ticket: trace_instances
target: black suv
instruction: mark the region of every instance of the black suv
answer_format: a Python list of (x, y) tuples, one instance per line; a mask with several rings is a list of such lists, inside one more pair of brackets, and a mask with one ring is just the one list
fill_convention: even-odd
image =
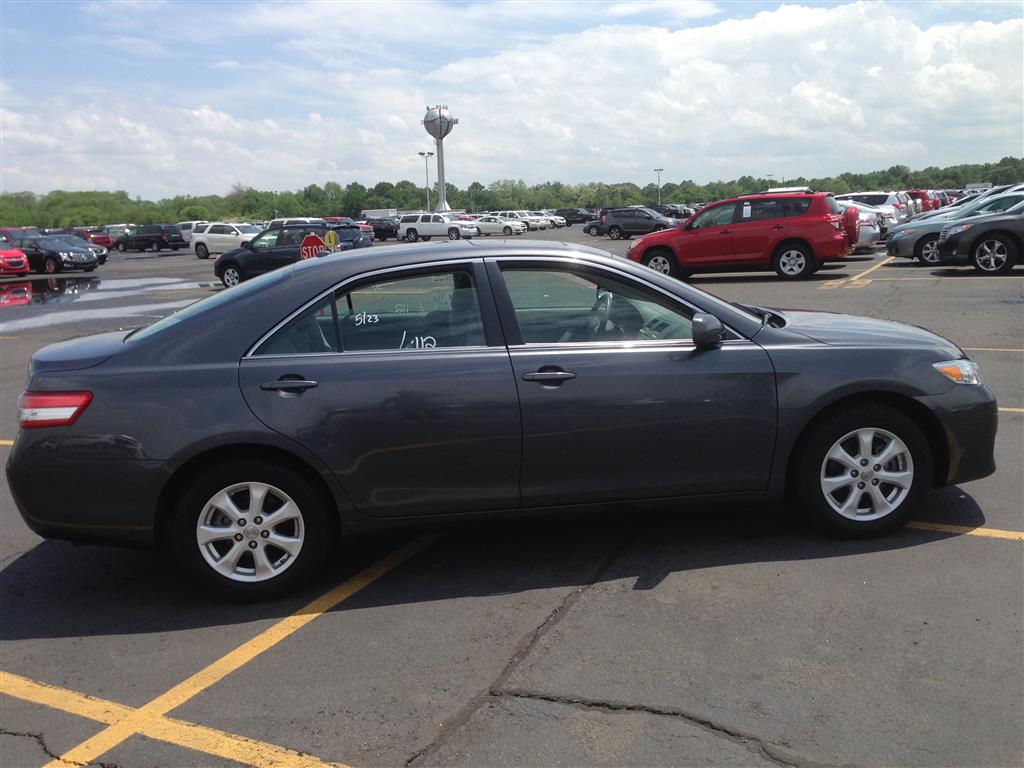
[[(303, 240), (310, 235), (316, 235), (327, 244), (329, 250), (342, 251), (371, 246), (372, 239), (369, 233), (354, 225), (338, 225), (321, 222), (290, 225), (285, 225), (264, 231), (239, 248), (223, 253), (214, 264), (215, 275), (229, 288), (244, 280), (297, 262), (304, 256), (300, 251)], [(336, 239), (337, 243), (333, 247), (329, 239)], [(321, 251), (319, 255), (328, 251)]]
[(137, 228), (128, 230), (114, 241), (113, 246), (121, 252), (132, 250), (152, 250), (156, 253), (166, 247), (176, 251), (187, 246), (180, 231), (175, 225), (155, 224), (157, 225), (144, 225)]
[(675, 226), (677, 222), (647, 208), (641, 207), (623, 207), (609, 209), (600, 217), (601, 232), (615, 239), (667, 229)]
[(398, 232), (399, 218), (371, 218), (365, 222), (373, 227), (375, 240), (386, 241), (389, 237), (398, 239)]
[(597, 214), (592, 213), (582, 208), (566, 208), (564, 209), (556, 209), (555, 214), (564, 218), (568, 227), (575, 223), (579, 223), (583, 224), (598, 219)]

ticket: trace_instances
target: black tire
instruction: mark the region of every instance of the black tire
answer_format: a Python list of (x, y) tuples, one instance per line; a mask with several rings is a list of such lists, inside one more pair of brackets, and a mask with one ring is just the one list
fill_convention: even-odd
[(158, 241), (154, 241), (151, 246), (153, 251), (153, 252), (158, 253), (161, 249), (161, 243)]
[(62, 271), (62, 266), (59, 260), (51, 256), (45, 258), (41, 268), (41, 271), (47, 274), (55, 274)]
[(510, 226), (507, 226), (503, 227), (503, 234), (506, 236), (511, 236), (512, 234), (512, 229)]
[(670, 250), (663, 248), (653, 248), (644, 254), (642, 261), (643, 264), (654, 270), (673, 277), (677, 277), (681, 273), (674, 255)]
[(418, 238), (418, 234), (416, 229), (408, 229), (406, 233), (405, 238), (408, 242), (416, 242)]
[(223, 269), (220, 276), (223, 285), (227, 288), (234, 287), (244, 280), (244, 276), (239, 266), (234, 263), (228, 263)]
[[(174, 558), (189, 577), (204, 587), (229, 598), (249, 601), (269, 599), (293, 590), (309, 579), (321, 566), (332, 542), (332, 537), (327, 505), (304, 475), (286, 465), (257, 458), (249, 459), (239, 458), (213, 466), (191, 481), (177, 500), (169, 532)], [(269, 500), (281, 501), (275, 492), (283, 492), (300, 512), (297, 522), (278, 525), (271, 533), (295, 537), (301, 532), (301, 547), (292, 558), (283, 550), (261, 544), (264, 538), (255, 520), (263, 509), (247, 509), (250, 498), (247, 491), (238, 490), (230, 497), (242, 515), (246, 525), (233, 524), (223, 514), (219, 521), (228, 531), (237, 525), (241, 538), (237, 546), (256, 544), (254, 550), (265, 551), (270, 558), (279, 557), (280, 573), (261, 581), (240, 581), (217, 572), (207, 560), (197, 540), (197, 526), (212, 508), (207, 505), (220, 491), (246, 483), (262, 483), (273, 487), (266, 497), (270, 513), (274, 511)], [(213, 556), (219, 553), (215, 547), (227, 548), (236, 546), (229, 538), (221, 540), (208, 551)], [(248, 555), (243, 551), (238, 565), (255, 564), (254, 553)]]
[(119, 242), (117, 245), (118, 252), (125, 253), (127, 250), (126, 244), (123, 242)]
[(781, 245), (777, 248), (772, 260), (773, 266), (777, 274), (784, 279), (791, 280), (807, 279), (817, 268), (817, 260), (806, 246), (801, 244)]
[(448, 238), (451, 240), (457, 240), (461, 238), (461, 234), (458, 228), (450, 228), (448, 231)]
[(1011, 239), (1004, 235), (996, 233), (997, 234), (984, 234), (978, 237), (971, 250), (971, 262), (977, 272), (987, 275), (1004, 275), (1010, 273), (1017, 261), (1018, 256), (1016, 245)]
[(424, 236), (420, 238), (420, 239), (426, 242), (430, 241), (432, 236)]
[(206, 245), (202, 243), (198, 243), (195, 247), (195, 255), (200, 259), (208, 259), (210, 254)]
[(83, 272), (93, 272), (96, 268), (96, 266), (91, 266), (93, 267), (88, 267), (84, 268)]
[(936, 266), (940, 264), (938, 248), (938, 234), (931, 234), (923, 237), (918, 240), (914, 248), (914, 256), (922, 266)]
[[(801, 443), (793, 462), (791, 479), (803, 512), (810, 522), (831, 532), (848, 537), (864, 537), (884, 534), (903, 526), (922, 504), (932, 480), (932, 458), (928, 440), (914, 421), (896, 408), (882, 405), (865, 404), (837, 411), (816, 424)], [(861, 456), (856, 434), (859, 430), (879, 434), (878, 438), (871, 441), (873, 456), (878, 456), (885, 448), (885, 432), (901, 441), (906, 450), (887, 464), (875, 464)], [(896, 503), (892, 510), (884, 513), (875, 506), (872, 496), (877, 492), (884, 496), (899, 492), (897, 487), (875, 477), (876, 466), (892, 475), (900, 468), (899, 460), (909, 452), (909, 463), (903, 462), (902, 471), (910, 470), (909, 490), (890, 499)], [(828, 459), (830, 451), (845, 437), (854, 435), (843, 444), (858, 452), (846, 451), (847, 465)], [(823, 486), (826, 479), (841, 479), (847, 482), (831, 492), (831, 503), (826, 497)], [(872, 511), (863, 515), (849, 510), (850, 518), (833, 507), (847, 503)], [(882, 513), (872, 520), (873, 513)]]
[(174, 245), (175, 246), (171, 246), (172, 250), (176, 252), (177, 251), (180, 249), (180, 246)]
[(608, 235), (611, 239), (616, 240), (622, 239), (623, 233), (620, 227), (616, 226), (611, 226), (608, 231)]

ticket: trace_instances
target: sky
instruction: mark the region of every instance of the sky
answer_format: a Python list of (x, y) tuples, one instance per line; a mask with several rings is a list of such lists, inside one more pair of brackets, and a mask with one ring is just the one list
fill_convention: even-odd
[(119, 190), (147, 199), (228, 192), (235, 183), (278, 191), (312, 184), (411, 180), (422, 185), (425, 165), (417, 153), (434, 149), (421, 123), (427, 105), (447, 104), (460, 122), (445, 142), (447, 180), (460, 187), (499, 180), (652, 183), (658, 167), (663, 181), (732, 179), (740, 176), (813, 177), (907, 165), (913, 169), (1024, 156), (1024, 0), (802, 3), (657, 0), (566, 2), (207, 2), (140, 1), (61, 2), (0, 0), (0, 191)]

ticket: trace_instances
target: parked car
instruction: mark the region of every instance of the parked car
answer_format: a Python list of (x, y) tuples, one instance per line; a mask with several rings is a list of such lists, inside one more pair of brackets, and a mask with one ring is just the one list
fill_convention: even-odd
[(72, 246), (79, 248), (85, 248), (92, 252), (97, 258), (99, 264), (102, 265), (106, 263), (108, 254), (108, 249), (85, 239), (75, 234), (61, 234), (57, 235), (52, 235), (52, 237), (59, 239)]
[(647, 208), (629, 206), (631, 207), (612, 208), (603, 213), (600, 219), (601, 230), (611, 238), (616, 240), (672, 228), (678, 224), (677, 220), (667, 218), (656, 212)]
[(583, 224), (596, 219), (597, 215), (582, 208), (564, 208), (555, 210), (556, 214), (564, 218), (566, 222), (566, 226), (571, 226), (576, 223)]
[(849, 201), (862, 205), (869, 205), (882, 211), (887, 215), (887, 224), (889, 228), (908, 221), (912, 213), (912, 205), (908, 198), (902, 197), (898, 192), (859, 192), (835, 195), (837, 201)]
[(114, 246), (121, 252), (131, 251), (152, 250), (156, 253), (165, 248), (176, 251), (185, 246), (185, 242), (179, 229), (175, 225), (159, 224), (153, 225), (143, 225), (136, 228), (128, 228), (114, 240)]
[(710, 204), (681, 226), (639, 238), (629, 247), (627, 258), (644, 264), (659, 272), (677, 277), (684, 277), (696, 272), (719, 271), (737, 268), (773, 268), (783, 279), (801, 279), (809, 277), (826, 261), (842, 259), (849, 253), (858, 235), (851, 216), (846, 214), (831, 194), (810, 192), (749, 195)]
[(290, 592), (317, 571), (340, 536), (433, 517), (454, 520), (486, 515), (662, 499), (794, 499), (809, 520), (840, 536), (873, 536), (896, 530), (926, 503), (928, 489), (989, 476), (995, 469), (996, 402), (974, 363), (952, 342), (915, 326), (826, 312), (771, 310), (728, 303), (678, 281), (596, 250), (565, 244), (440, 244), (312, 259), (217, 294), (139, 330), (74, 339), (36, 351), (19, 405), (19, 431), (7, 463), (8, 487), (25, 523), (43, 537), (169, 547), (182, 571), (208, 589), (249, 600)]
[(326, 222), (323, 218), (315, 217), (285, 217), (283, 218), (276, 218), (267, 223), (267, 229), (274, 229), (289, 225), (314, 224), (325, 224)]
[(196, 224), (192, 236), (191, 245), (197, 257), (201, 259), (208, 259), (211, 253), (218, 254), (241, 247), (262, 231), (257, 226), (246, 224), (237, 224), (222, 222), (215, 222), (208, 224)]
[(1024, 250), (1024, 211), (1018, 208), (1013, 211), (993, 214), (966, 221), (949, 222), (943, 228), (939, 237), (939, 263), (952, 265), (971, 264), (978, 272), (988, 275), (1007, 275), (1019, 261)]
[(897, 227), (892, 232), (887, 244), (887, 253), (892, 257), (915, 258), (923, 265), (936, 265), (940, 263), (938, 248), (939, 235), (948, 222), (959, 221), (978, 216), (1007, 211), (1020, 205), (1024, 200), (1024, 191), (986, 197), (981, 197), (961, 206), (953, 206), (929, 218), (922, 217)]
[(556, 228), (563, 228), (567, 226), (566, 220), (552, 211), (528, 211), (531, 215), (542, 218), (546, 218), (549, 222), (551, 227)]
[(475, 225), (471, 222), (458, 220), (454, 214), (428, 213), (416, 213), (402, 216), (399, 224), (398, 237), (413, 243), (420, 239), (429, 241), (432, 237), (444, 237), (454, 240), (462, 238), (472, 238), (477, 232)]
[(196, 220), (192, 221), (179, 222), (175, 225), (181, 233), (182, 237), (186, 244), (191, 244), (191, 236), (196, 225), (205, 224), (210, 223), (205, 220)]
[(484, 235), (502, 235), (506, 236), (517, 235), (527, 232), (527, 227), (522, 221), (489, 215), (481, 215), (472, 222), (477, 230), (477, 234)]
[(858, 218), (857, 238), (853, 244), (854, 250), (869, 248), (880, 241), (885, 227), (884, 216), (881, 211), (870, 206), (849, 201), (837, 200), (838, 205), (846, 211), (852, 208), (856, 210)]
[(13, 243), (5, 242), (0, 245), (0, 276), (22, 276), (27, 275), (30, 270), (29, 262), (24, 252), (18, 248), (14, 247)]
[(10, 243), (25, 237), (38, 237), (42, 234), (38, 228), (32, 227), (0, 227), (0, 236), (5, 237)]
[(545, 217), (535, 216), (524, 210), (511, 210), (509, 211), (502, 211), (492, 212), (492, 215), (522, 221), (530, 231), (539, 230), (545, 230), (551, 227), (550, 221)]
[(372, 227), (375, 239), (383, 242), (390, 238), (398, 238), (398, 233), (399, 217), (369, 218), (366, 223)]
[(100, 246), (108, 250), (113, 247), (113, 242), (110, 236), (104, 229), (97, 227), (82, 227), (72, 229), (72, 233), (98, 246)]
[(106, 247), (113, 249), (118, 238), (120, 237), (130, 230), (134, 231), (139, 226), (135, 224), (111, 224), (105, 226), (104, 229), (108, 234), (111, 239), (111, 246)]
[(36, 271), (51, 274), (73, 269), (81, 269), (87, 272), (95, 270), (99, 262), (97, 256), (87, 248), (71, 245), (57, 237), (39, 237), (22, 238), (16, 241), (16, 246), (26, 255), (30, 267)]
[(214, 273), (226, 287), (231, 288), (248, 279), (295, 263), (314, 254), (302, 254), (302, 242), (308, 235), (317, 235), (326, 246), (316, 256), (333, 251), (346, 251), (370, 246), (373, 240), (357, 227), (313, 222), (304, 224), (288, 225), (266, 230), (238, 248), (224, 252), (214, 264)]
[(925, 212), (939, 209), (938, 199), (930, 190), (916, 189), (906, 191), (910, 196), (920, 203), (920, 208), (918, 212)]

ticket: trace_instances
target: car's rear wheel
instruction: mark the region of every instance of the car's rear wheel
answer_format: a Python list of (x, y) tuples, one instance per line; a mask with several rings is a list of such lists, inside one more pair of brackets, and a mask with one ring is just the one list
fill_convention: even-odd
[(1017, 259), (1016, 248), (1015, 244), (1006, 237), (1001, 235), (983, 235), (973, 247), (971, 258), (972, 263), (976, 270), (984, 274), (997, 275), (1007, 274), (1011, 271)]
[(505, 226), (503, 229), (503, 234), (507, 236), (513, 235), (512, 234), (512, 228), (509, 226)]
[(916, 244), (914, 250), (915, 256), (922, 265), (934, 266), (940, 264), (938, 246), (938, 235), (930, 235), (920, 239)]
[(242, 277), (240, 269), (235, 264), (230, 264), (223, 269), (221, 276), (221, 280), (225, 287), (230, 288), (236, 286), (242, 281)]
[(623, 237), (623, 233), (620, 227), (616, 226), (609, 227), (608, 233), (610, 238), (614, 240), (618, 240)]
[(675, 277), (679, 271), (673, 254), (665, 249), (659, 248), (648, 251), (643, 258), (643, 263), (650, 268), (663, 274)]
[(794, 244), (780, 247), (776, 252), (773, 258), (773, 266), (778, 275), (785, 279), (803, 279), (808, 277), (816, 270), (816, 259), (804, 245)]
[(159, 252), (161, 249), (161, 243), (158, 241), (154, 241), (152, 244), (152, 248), (153, 252)]
[(803, 443), (795, 462), (795, 486), (804, 512), (812, 522), (836, 533), (849, 536), (868, 536), (889, 532), (903, 525), (920, 505), (931, 482), (932, 457), (927, 439), (913, 420), (894, 408), (878, 405), (865, 405), (837, 411), (817, 425)]
[(46, 257), (43, 264), (43, 271), (48, 274), (54, 274), (61, 271), (61, 263), (55, 257)]
[(198, 259), (208, 259), (210, 254), (206, 245), (202, 243), (200, 243), (195, 246), (195, 253)]
[(117, 248), (119, 252), (124, 253), (127, 251), (127, 247), (125, 243), (121, 242), (117, 244)]
[(290, 467), (260, 459), (240, 459), (212, 467), (189, 485), (178, 501), (171, 527), (171, 539), (177, 559), (191, 576), (210, 589), (229, 597), (245, 599), (266, 599), (293, 589), (311, 576), (322, 563), (332, 539), (326, 505), (306, 478)]
[(408, 229), (406, 233), (405, 237), (408, 242), (416, 242), (418, 238), (418, 232), (414, 229)]
[(424, 236), (419, 239), (422, 239), (424, 241), (430, 241), (432, 236)]

